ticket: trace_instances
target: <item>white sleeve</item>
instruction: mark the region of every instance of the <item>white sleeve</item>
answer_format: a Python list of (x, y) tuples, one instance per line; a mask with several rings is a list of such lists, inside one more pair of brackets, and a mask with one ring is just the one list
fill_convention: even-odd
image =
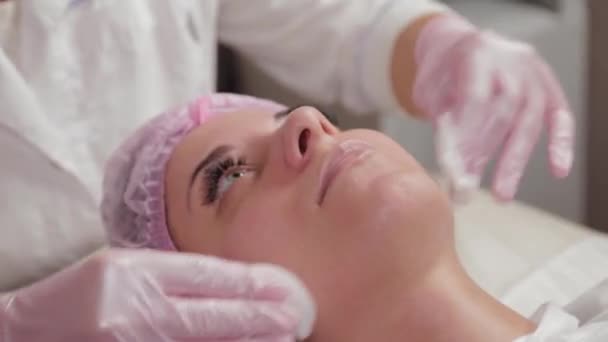
[(0, 124), (0, 292), (10, 290), (27, 284), (42, 278), (76, 260), (100, 247), (105, 239), (96, 205), (91, 196), (77, 180), (57, 166), (39, 150), (5, 125)]
[(393, 47), (396, 37), (414, 20), (422, 15), (447, 10), (445, 6), (431, 0), (298, 0), (221, 0), (219, 14), (219, 39), (254, 61), (266, 72), (283, 84), (322, 104), (340, 103), (356, 112), (367, 112), (373, 110), (395, 110), (400, 107), (393, 94), (390, 76), (390, 66)]

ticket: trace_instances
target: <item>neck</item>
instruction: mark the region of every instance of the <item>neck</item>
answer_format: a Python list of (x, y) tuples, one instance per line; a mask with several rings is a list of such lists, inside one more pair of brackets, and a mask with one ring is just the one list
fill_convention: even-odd
[(405, 341), (438, 342), (510, 342), (521, 336), (531, 333), (534, 328), (533, 324), (487, 294), (470, 279), (457, 261), (450, 261), (438, 266), (423, 280), (414, 285), (393, 284), (380, 289), (375, 289), (371, 300), (359, 305), (358, 315), (351, 316), (348, 324), (340, 335), (339, 341), (367, 342), (374, 341), (400, 342)]

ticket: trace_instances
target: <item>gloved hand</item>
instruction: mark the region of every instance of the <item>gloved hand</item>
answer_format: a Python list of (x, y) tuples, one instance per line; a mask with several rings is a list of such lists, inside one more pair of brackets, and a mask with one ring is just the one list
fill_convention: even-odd
[(548, 150), (551, 169), (554, 176), (559, 178), (567, 176), (571, 167), (573, 158), (574, 121), (566, 99), (558, 82), (548, 66), (530, 45), (506, 39), (494, 33), (479, 31), (469, 23), (455, 15), (442, 15), (430, 20), (422, 29), (415, 47), (417, 69), (413, 92), (413, 100), (420, 109), (432, 118), (436, 132), (436, 144), (438, 160), (443, 172), (448, 178), (456, 194), (462, 194), (478, 187), (485, 167), (489, 160), (502, 149), (493, 180), (493, 193), (499, 199), (510, 200), (514, 197), (526, 165), (544, 127), (548, 129), (549, 137)]
[(35, 342), (84, 341), (99, 342), (204, 341), (293, 342), (296, 338), (306, 338), (311, 332), (315, 311), (311, 297), (296, 278), (276, 267), (264, 265), (247, 265), (203, 256), (143, 250), (108, 250), (100, 252), (71, 267), (27, 288), (0, 296), (0, 342)]

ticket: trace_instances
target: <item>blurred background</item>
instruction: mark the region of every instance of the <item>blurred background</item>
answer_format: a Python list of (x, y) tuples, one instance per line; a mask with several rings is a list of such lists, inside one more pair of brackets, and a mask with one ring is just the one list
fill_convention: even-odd
[[(608, 198), (608, 161), (604, 149), (608, 149), (608, 97), (608, 45), (605, 38), (608, 34), (608, 0), (443, 0), (477, 25), (532, 44), (554, 69), (567, 94), (577, 119), (577, 141), (575, 165), (569, 178), (559, 182), (551, 178), (547, 163), (546, 144), (539, 144), (527, 169), (517, 198), (522, 202), (579, 223), (585, 224), (600, 230), (608, 231)], [(431, 126), (395, 113), (369, 113), (365, 115), (353, 115), (338, 107), (323, 109), (335, 112), (342, 128), (363, 127), (378, 129), (390, 135), (407, 149), (431, 172), (438, 171), (435, 161)], [(306, 99), (298, 97), (257, 69), (253, 63), (224, 48), (220, 48), (219, 90), (239, 92), (271, 98), (287, 104), (315, 104)], [(489, 184), (492, 179), (485, 179), (485, 185)]]

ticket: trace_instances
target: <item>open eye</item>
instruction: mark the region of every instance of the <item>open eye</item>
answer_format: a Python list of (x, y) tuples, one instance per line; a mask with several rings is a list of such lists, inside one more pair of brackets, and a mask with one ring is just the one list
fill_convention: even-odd
[(253, 168), (242, 158), (237, 160), (232, 158), (227, 158), (205, 172), (204, 180), (205, 188), (203, 188), (203, 203), (207, 205), (212, 204), (222, 197), (230, 188), (234, 182), (241, 178), (246, 174), (253, 171)]
[(238, 169), (230, 170), (224, 174), (221, 178), (218, 185), (218, 196), (221, 198), (223, 194), (229, 190), (233, 183), (250, 171), (243, 168)]

